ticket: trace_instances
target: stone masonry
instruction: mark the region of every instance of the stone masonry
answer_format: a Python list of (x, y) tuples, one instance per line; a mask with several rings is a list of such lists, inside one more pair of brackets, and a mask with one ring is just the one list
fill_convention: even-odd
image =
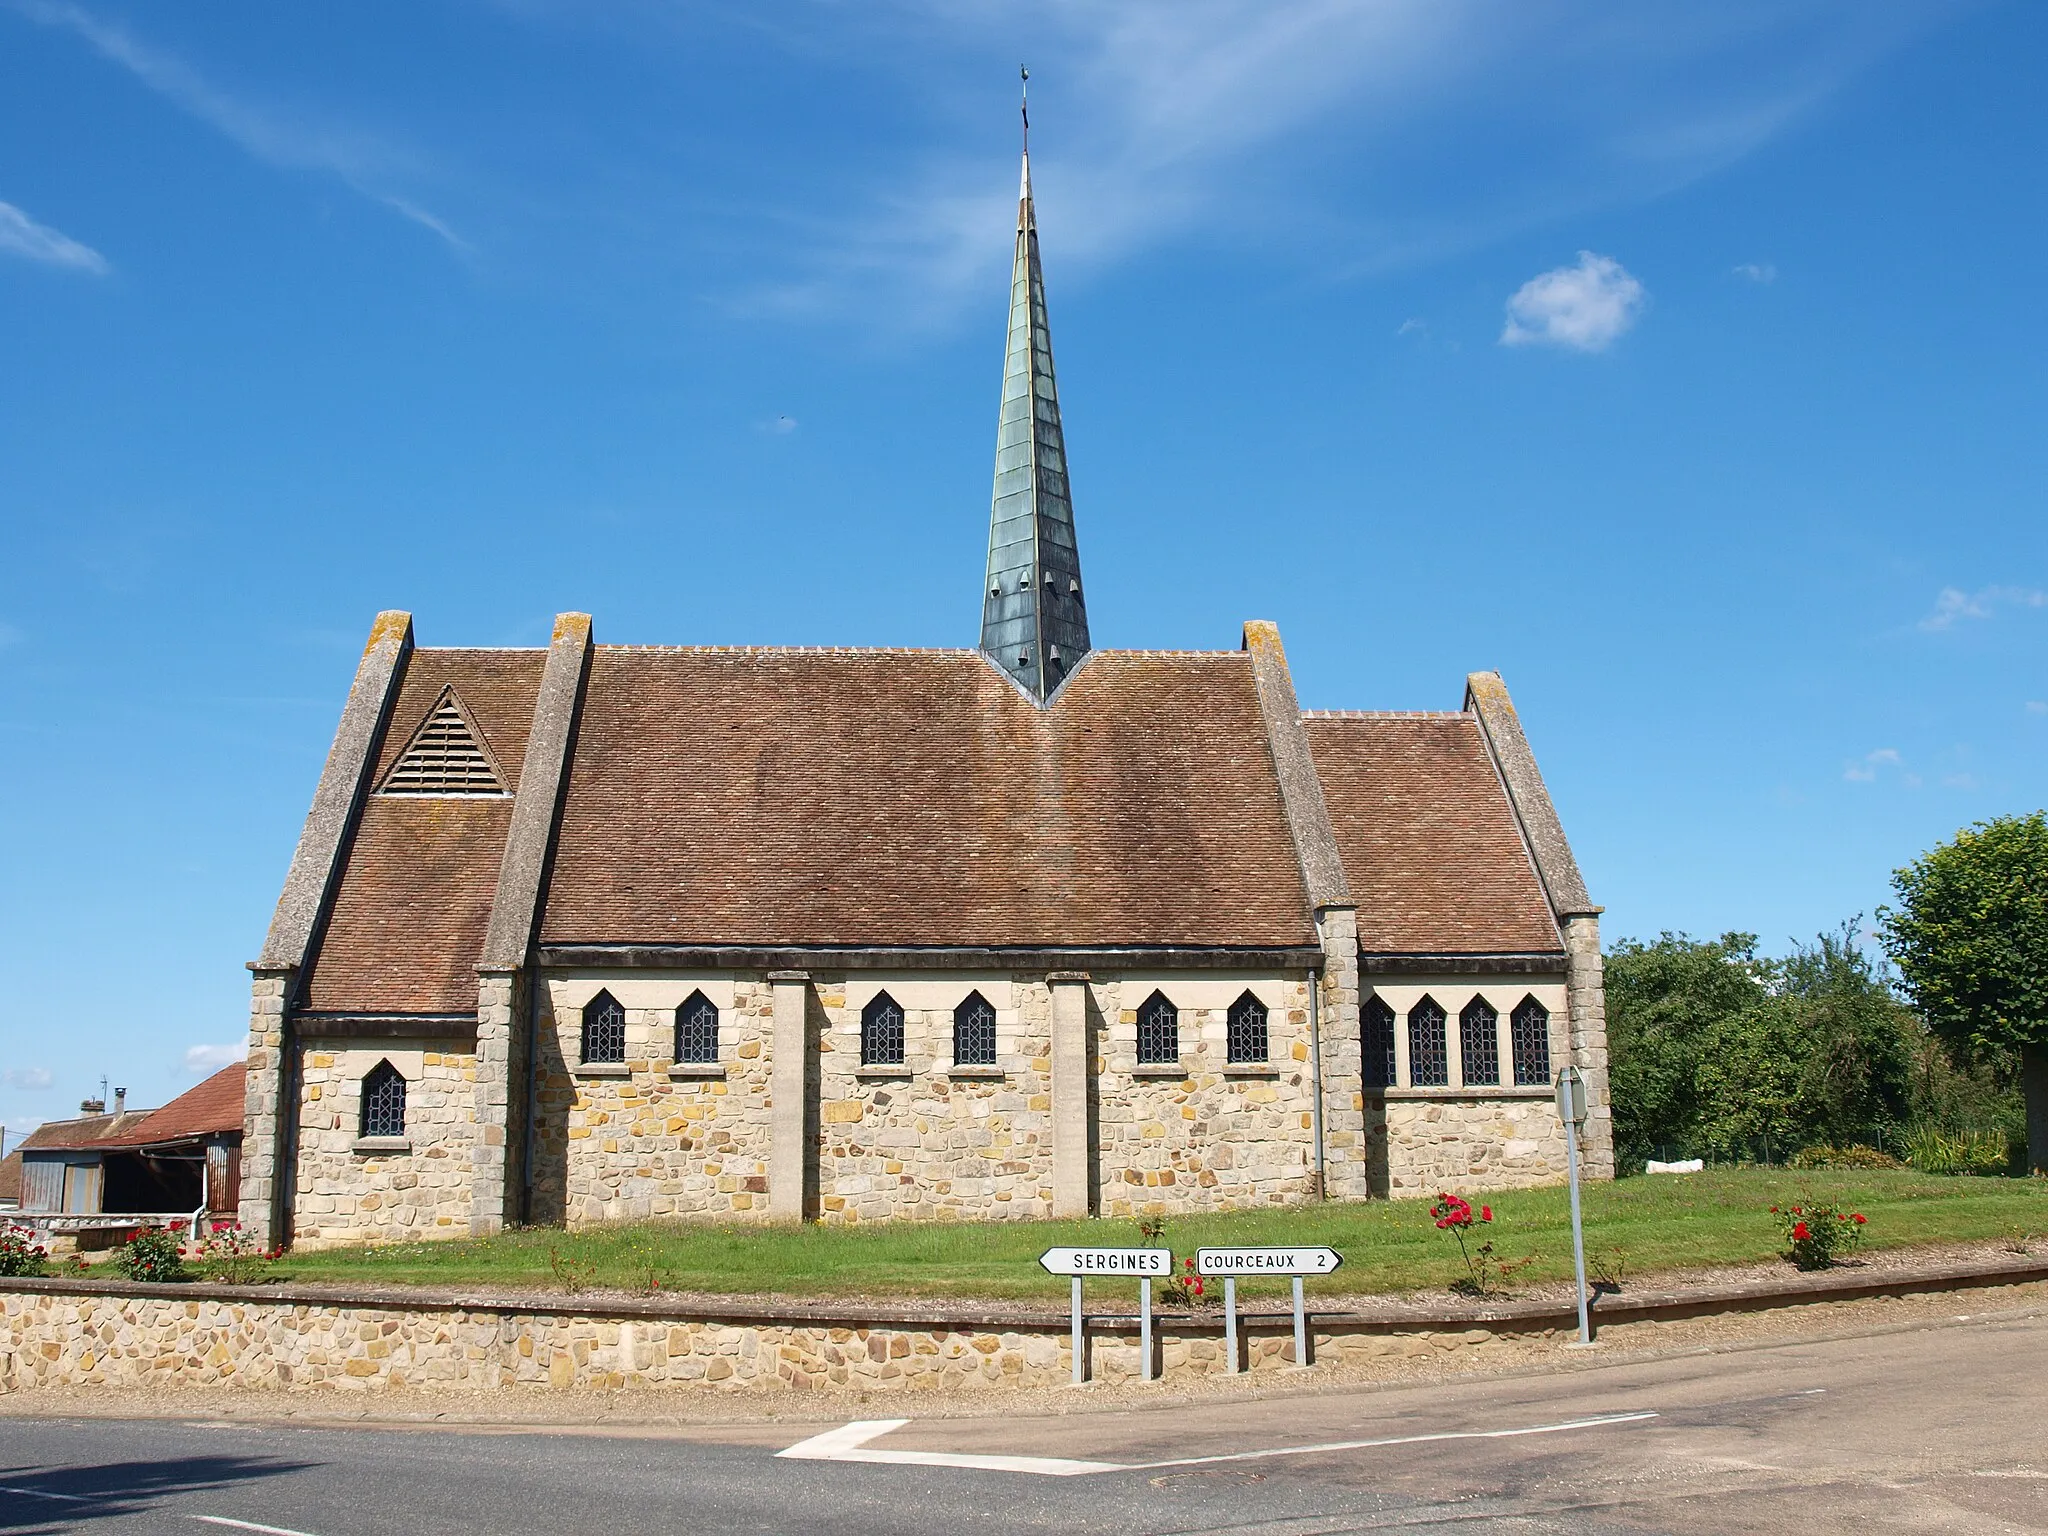
[[(301, 1048), (302, 1103), (297, 1131), (297, 1179), (293, 1208), (293, 1241), (310, 1246), (365, 1239), (389, 1240), (469, 1234), (475, 1113), (476, 1057), (470, 1052), (445, 1048), (453, 1043), (394, 1041), (311, 1041)], [(406, 1080), (406, 1136), (397, 1143), (364, 1141), (359, 1135), (362, 1079), (381, 1061), (389, 1061)]]

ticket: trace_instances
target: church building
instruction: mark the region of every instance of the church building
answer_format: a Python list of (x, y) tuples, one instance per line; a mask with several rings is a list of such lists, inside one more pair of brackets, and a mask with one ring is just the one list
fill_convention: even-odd
[(1552, 1083), (1567, 1062), (1586, 1074), (1592, 1110), (1581, 1151), (1592, 1176), (1613, 1173), (1598, 918), (1501, 677), (1478, 672), (1442, 711), (1302, 711), (1275, 626), (1251, 620), (1234, 648), (1204, 651), (1095, 650), (1067, 474), (1027, 156), (1019, 206), (980, 643), (972, 650), (600, 645), (588, 614), (561, 614), (545, 648), (421, 647), (405, 612), (376, 617), (253, 977), (239, 1217), (265, 1241), (356, 1242), (653, 1218), (791, 1222), (1122, 1216), (1493, 1189), (1561, 1181), (1567, 1154)]

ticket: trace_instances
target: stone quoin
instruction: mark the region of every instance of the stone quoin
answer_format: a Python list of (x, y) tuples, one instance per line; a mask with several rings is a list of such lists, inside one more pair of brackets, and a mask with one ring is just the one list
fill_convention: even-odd
[(1566, 1160), (1550, 1082), (1566, 1062), (1584, 1072), (1593, 1104), (1583, 1154), (1591, 1177), (1613, 1172), (1598, 917), (1499, 675), (1471, 674), (1458, 709), (1427, 712), (1303, 712), (1274, 625), (1246, 622), (1238, 649), (1201, 652), (1094, 648), (1060, 414), (1027, 156), (1020, 198), (979, 646), (954, 650), (600, 645), (587, 614), (561, 614), (545, 648), (423, 648), (402, 611), (377, 616), (252, 979), (240, 1217), (264, 1242), (347, 1243), (649, 1218), (853, 1222), (1177, 1213), (1559, 1182)]

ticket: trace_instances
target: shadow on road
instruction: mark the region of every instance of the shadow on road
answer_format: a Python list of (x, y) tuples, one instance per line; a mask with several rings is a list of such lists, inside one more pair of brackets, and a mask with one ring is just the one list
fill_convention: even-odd
[(220, 1489), (306, 1470), (316, 1463), (262, 1457), (225, 1455), (195, 1455), (67, 1467), (0, 1466), (0, 1531), (27, 1536), (78, 1529), (95, 1522), (135, 1514), (167, 1496)]

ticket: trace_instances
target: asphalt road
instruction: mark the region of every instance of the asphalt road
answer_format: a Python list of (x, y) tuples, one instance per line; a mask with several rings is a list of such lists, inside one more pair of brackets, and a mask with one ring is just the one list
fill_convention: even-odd
[(302, 1536), (398, 1536), (402, 1533), (832, 1532), (834, 1536), (961, 1531), (1304, 1536), (1357, 1531), (1588, 1533), (2048, 1532), (2048, 1315), (2000, 1314), (1930, 1328), (1440, 1385), (1030, 1418), (729, 1426), (657, 1433), (495, 1432), (87, 1419), (0, 1419), (0, 1532), (181, 1533), (270, 1531)]

